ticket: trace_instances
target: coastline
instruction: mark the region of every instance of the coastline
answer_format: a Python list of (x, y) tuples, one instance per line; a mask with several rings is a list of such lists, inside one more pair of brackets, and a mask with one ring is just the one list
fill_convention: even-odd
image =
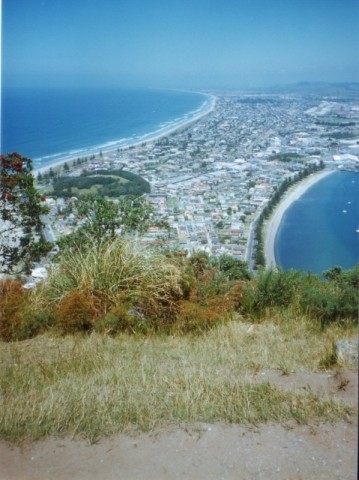
[(264, 246), (264, 252), (266, 264), (266, 268), (276, 268), (275, 249), (275, 242), (276, 236), (286, 210), (290, 207), (292, 203), (299, 199), (306, 191), (316, 183), (327, 176), (335, 172), (333, 169), (317, 172), (302, 180), (300, 183), (296, 184), (288, 190), (283, 198), (276, 208), (274, 212), (269, 219), (264, 232), (265, 239)]
[[(206, 97), (206, 99), (200, 108), (192, 113), (191, 118), (186, 118), (176, 123), (172, 123), (167, 126), (150, 133), (144, 135), (139, 139), (127, 142), (120, 146), (105, 148), (100, 148), (97, 146), (89, 149), (80, 154), (72, 155), (68, 155), (59, 159), (52, 163), (31, 170), (33, 175), (42, 174), (50, 169), (50, 168), (55, 169), (62, 166), (65, 162), (70, 162), (77, 159), (78, 157), (91, 156), (95, 155), (97, 160), (100, 158), (99, 153), (99, 148), (104, 155), (111, 155), (117, 152), (118, 149), (122, 151), (127, 149), (130, 147), (135, 147), (144, 143), (151, 143), (186, 128), (193, 123), (213, 112), (215, 108), (217, 97), (211, 94), (207, 94), (200, 92), (196, 92)], [(120, 144), (121, 140), (112, 143)]]

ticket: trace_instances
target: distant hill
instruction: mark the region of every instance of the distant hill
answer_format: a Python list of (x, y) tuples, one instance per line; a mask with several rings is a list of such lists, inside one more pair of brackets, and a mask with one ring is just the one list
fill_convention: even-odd
[(359, 96), (359, 82), (343, 82), (339, 83), (321, 82), (299, 82), (294, 84), (268, 87), (270, 88), (260, 89), (268, 93), (276, 93), (291, 94), (306, 95), (335, 96), (339, 95), (342, 96), (355, 97)]

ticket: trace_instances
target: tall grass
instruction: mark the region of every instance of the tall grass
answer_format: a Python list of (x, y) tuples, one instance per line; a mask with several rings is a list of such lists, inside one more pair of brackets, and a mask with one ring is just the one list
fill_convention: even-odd
[(118, 296), (122, 294), (131, 299), (152, 298), (156, 300), (171, 300), (171, 294), (180, 292), (180, 270), (164, 256), (151, 250), (146, 251), (135, 239), (118, 237), (114, 240), (106, 241), (99, 244), (95, 242), (88, 244), (86, 248), (79, 248), (65, 251), (61, 257), (59, 262), (51, 271), (48, 280), (34, 293), (42, 300), (50, 304), (59, 303), (72, 289), (103, 297), (110, 303), (116, 303)]
[(176, 265), (163, 255), (152, 250), (146, 250), (134, 239), (121, 237), (113, 240), (106, 240), (100, 243), (90, 242), (85, 246), (71, 248), (65, 251), (50, 272), (48, 279), (33, 292), (33, 303), (39, 311), (53, 311), (59, 325), (64, 333), (72, 333), (77, 330), (89, 330), (97, 320), (113, 310), (132, 311), (135, 316), (137, 311), (143, 316), (169, 317), (175, 309), (176, 300), (181, 294), (181, 271)]

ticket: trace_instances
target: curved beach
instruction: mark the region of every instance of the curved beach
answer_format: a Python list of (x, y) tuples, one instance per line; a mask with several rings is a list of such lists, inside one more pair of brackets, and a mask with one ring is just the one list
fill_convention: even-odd
[[(168, 125), (158, 130), (144, 135), (140, 138), (133, 141), (129, 141), (118, 147), (100, 148), (103, 154), (110, 155), (116, 152), (118, 148), (123, 151), (131, 146), (131, 147), (140, 145), (145, 142), (154, 142), (161, 138), (165, 137), (179, 130), (186, 128), (203, 117), (214, 111), (217, 98), (213, 95), (196, 92), (206, 97), (206, 99), (200, 108), (193, 112), (191, 116), (176, 122), (172, 122)], [(96, 147), (88, 150), (80, 154), (74, 155), (68, 155), (50, 164), (45, 165), (38, 168), (34, 168), (32, 172), (34, 174), (43, 173), (51, 168), (55, 169), (68, 162), (75, 160), (79, 157), (90, 156), (94, 155), (99, 159), (99, 148), (97, 145)]]
[(275, 241), (278, 229), (279, 229), (285, 211), (290, 207), (292, 203), (299, 199), (308, 189), (320, 180), (329, 175), (335, 172), (335, 170), (326, 170), (312, 174), (308, 177), (288, 190), (288, 191), (283, 198), (268, 221), (265, 231), (265, 240), (264, 251), (266, 262), (266, 268), (273, 268), (276, 266), (275, 253)]

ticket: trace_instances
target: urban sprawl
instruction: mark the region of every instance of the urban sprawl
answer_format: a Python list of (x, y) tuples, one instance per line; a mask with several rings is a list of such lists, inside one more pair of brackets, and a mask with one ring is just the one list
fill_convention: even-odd
[[(146, 243), (164, 242), (189, 253), (200, 250), (216, 255), (225, 253), (251, 263), (255, 246), (253, 235), (253, 223), (270, 199), (274, 191), (285, 179), (289, 179), (310, 165), (324, 163), (325, 167), (358, 171), (359, 137), (358, 125), (359, 107), (349, 99), (304, 97), (291, 95), (246, 95), (224, 94), (216, 96), (214, 109), (209, 114), (169, 135), (134, 146), (94, 156), (81, 165), (75, 160), (68, 170), (62, 167), (61, 175), (78, 176), (84, 171), (108, 170), (121, 168), (144, 177), (151, 184), (151, 192), (146, 198), (154, 204), (157, 217), (166, 219), (170, 226), (170, 233), (152, 227), (141, 240)], [(53, 241), (60, 236), (71, 232), (77, 226), (76, 211), (67, 208), (69, 203), (74, 203), (74, 198), (64, 199), (47, 197), (47, 203), (50, 209), (45, 230), (47, 239)]]

